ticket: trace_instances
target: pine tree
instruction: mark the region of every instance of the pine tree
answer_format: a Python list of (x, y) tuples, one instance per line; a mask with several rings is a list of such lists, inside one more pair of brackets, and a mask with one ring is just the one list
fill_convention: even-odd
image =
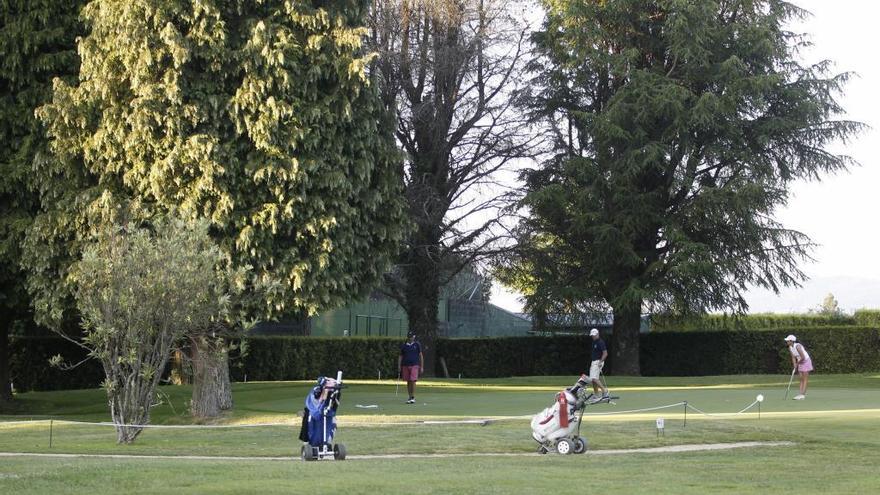
[[(367, 1), (203, 1), (93, 0), (82, 11), (90, 31), (79, 45), (82, 65), (78, 84), (56, 81), (53, 100), (37, 112), (49, 131), (52, 155), (35, 170), (45, 211), (37, 218), (27, 240), (30, 285), (40, 317), (56, 320), (63, 315), (73, 282), (67, 271), (90, 231), (105, 221), (100, 214), (118, 204), (130, 219), (145, 221), (172, 212), (185, 218), (210, 220), (212, 236), (238, 267), (250, 267), (251, 278), (239, 308), (246, 318), (268, 319), (287, 311), (315, 312), (366, 294), (382, 274), (401, 239), (403, 214), (399, 154), (395, 148), (390, 121), (363, 70), (371, 58), (361, 49)], [(220, 379), (219, 389), (228, 391), (228, 372), (221, 348)], [(205, 407), (208, 416), (218, 408)]]
[(795, 180), (817, 180), (824, 174), (845, 169), (851, 159), (828, 152), (827, 143), (853, 135), (860, 125), (836, 119), (842, 110), (835, 98), (848, 76), (830, 74), (830, 61), (806, 66), (797, 60), (807, 39), (785, 28), (806, 13), (780, 0), (656, 0), (561, 0), (545, 2), (547, 14), (543, 30), (534, 37), (540, 56), (532, 62), (538, 76), (532, 109), (536, 116), (545, 119), (556, 140), (554, 157), (526, 176), (528, 192), (523, 204), (532, 214), (520, 227), (521, 247), (502, 277), (525, 291), (535, 313), (613, 310), (614, 322), (611, 349), (615, 373), (639, 374), (638, 330), (642, 310), (666, 310), (682, 313), (728, 308), (738, 312), (747, 310), (743, 290), (751, 284), (775, 290), (804, 280), (797, 263), (809, 254), (809, 238), (774, 221), (774, 211), (787, 203), (789, 186)]
[(8, 362), (8, 339), (11, 326), (15, 320), (31, 321), (30, 301), (25, 288), (25, 273), (21, 268), (21, 243), (39, 207), (39, 198), (29, 179), (35, 157), (45, 145), (42, 128), (34, 115), (34, 110), (51, 98), (53, 77), (74, 79), (80, 63), (75, 50), (75, 37), (83, 31), (77, 16), (84, 1), (63, 1), (7, 0), (0, 3), (0, 401), (12, 399)]

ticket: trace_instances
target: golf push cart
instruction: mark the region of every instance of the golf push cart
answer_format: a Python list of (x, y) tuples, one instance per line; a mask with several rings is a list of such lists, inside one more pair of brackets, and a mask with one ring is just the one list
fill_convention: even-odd
[(332, 444), (336, 428), (336, 412), (341, 399), (342, 379), (342, 372), (338, 371), (336, 379), (323, 377), (319, 377), (316, 385), (310, 392), (306, 398), (302, 425), (299, 437), (304, 443), (301, 448), (301, 457), (303, 461), (322, 460), (344, 460), (346, 456), (346, 450), (344, 444)]
[(538, 452), (543, 455), (555, 450), (560, 454), (581, 454), (587, 451), (587, 440), (579, 434), (583, 415), (587, 406), (602, 403), (607, 403), (620, 397), (600, 397), (586, 391), (586, 387), (589, 379), (586, 375), (582, 375), (573, 387), (567, 388), (557, 393), (555, 402), (538, 414), (534, 416), (531, 422), (532, 436), (539, 444)]

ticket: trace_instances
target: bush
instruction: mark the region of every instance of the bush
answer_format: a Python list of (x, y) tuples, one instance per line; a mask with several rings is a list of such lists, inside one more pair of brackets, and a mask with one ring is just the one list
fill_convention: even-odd
[[(852, 373), (880, 371), (880, 331), (876, 328), (843, 326), (808, 328), (781, 328), (763, 331), (703, 331), (648, 333), (641, 336), (641, 367), (644, 376), (694, 376), (732, 374), (789, 374), (790, 357), (782, 339), (791, 332), (806, 346), (813, 359), (817, 373)], [(247, 354), (232, 360), (232, 376), (238, 381), (311, 380), (320, 375), (331, 376), (343, 369), (346, 378), (375, 378), (380, 371), (384, 377), (395, 377), (400, 338), (335, 338), (260, 336), (246, 339)], [(530, 337), (438, 339), (438, 356), (444, 357), (451, 376), (471, 378), (541, 375), (576, 375), (588, 371), (590, 339), (584, 336)], [(90, 361), (70, 373), (48, 367), (48, 358), (59, 353), (74, 359), (78, 347), (58, 337), (12, 337), (13, 372), (18, 390), (45, 390), (96, 387), (104, 377), (98, 362)], [(613, 374), (613, 362), (609, 361), (609, 372)], [(442, 376), (438, 361), (437, 375)]]
[(862, 323), (857, 323), (856, 318), (846, 315), (788, 314), (763, 313), (738, 316), (722, 315), (708, 315), (688, 317), (682, 317), (667, 315), (654, 315), (651, 322), (651, 330), (656, 332), (679, 331), (707, 331), (730, 330), (763, 330), (779, 328), (799, 328), (854, 325), (870, 326)]
[(51, 336), (11, 336), (9, 349), (11, 378), (15, 387), (18, 392), (74, 389), (99, 387), (104, 378), (104, 373), (101, 364), (95, 360), (88, 360), (72, 370), (63, 370), (49, 365), (50, 359), (56, 355), (62, 355), (66, 362), (74, 364), (79, 362), (87, 356), (86, 350), (63, 338), (53, 335)]
[(438, 356), (444, 357), (451, 376), (456, 377), (460, 374), (466, 378), (542, 375), (572, 375), (588, 372), (590, 359), (591, 339), (587, 336), (539, 336), (496, 338), (446, 339), (438, 341)]
[[(785, 336), (793, 332), (807, 348), (819, 373), (846, 373), (880, 371), (880, 330), (864, 327), (840, 326), (807, 328), (786, 327), (762, 331), (696, 331), (641, 334), (641, 369), (644, 376), (691, 376), (737, 374), (777, 374), (790, 372), (790, 356), (783, 342)], [(460, 339), (439, 341), (438, 353), (446, 359), (451, 376), (461, 373), (464, 378), (536, 375), (575, 375), (585, 372), (588, 366), (590, 343), (589, 338), (572, 336), (526, 337), (495, 339)], [(609, 361), (609, 372), (613, 374), (613, 362)]]
[(790, 373), (790, 355), (783, 342), (784, 337), (790, 333), (794, 333), (809, 351), (817, 373), (847, 373), (880, 371), (880, 355), (876, 351), (880, 345), (880, 330), (864, 327), (838, 326), (809, 328), (781, 328), (763, 331), (668, 332), (643, 335), (641, 361), (643, 374), (647, 376), (672, 376), (783, 373)]
[(862, 309), (855, 311), (854, 316), (855, 324), (861, 326), (867, 326), (875, 328), (880, 328), (880, 310), (874, 309)]
[(354, 337), (332, 338), (309, 337), (260, 336), (246, 339), (244, 356), (233, 360), (231, 372), (234, 380), (242, 382), (245, 378), (249, 381), (292, 380), (315, 379), (318, 375), (335, 376), (337, 370), (343, 370), (345, 378), (376, 378), (380, 371), (383, 376), (397, 376), (397, 358), (402, 340), (398, 338), (365, 338)]

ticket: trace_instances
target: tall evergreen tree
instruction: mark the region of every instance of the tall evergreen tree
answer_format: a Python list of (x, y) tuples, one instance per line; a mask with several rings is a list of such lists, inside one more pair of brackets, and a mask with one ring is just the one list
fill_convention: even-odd
[[(366, 293), (383, 273), (401, 238), (403, 215), (399, 158), (385, 111), (363, 70), (371, 58), (361, 49), (367, 1), (336, 0), (319, 2), (270, 0), (203, 1), (93, 0), (82, 10), (90, 32), (79, 44), (82, 65), (78, 85), (56, 81), (53, 101), (38, 111), (50, 135), (52, 156), (40, 164), (35, 174), (42, 191), (44, 209), (29, 232), (27, 244), (30, 285), (40, 317), (60, 318), (71, 293), (70, 265), (109, 202), (125, 206), (130, 215), (145, 220), (173, 211), (187, 218), (209, 219), (212, 235), (237, 267), (250, 267), (249, 295), (240, 304), (245, 316), (262, 320), (290, 310), (312, 313)], [(226, 380), (227, 384), (194, 384), (229, 391), (225, 356), (216, 363), (221, 372), (196, 375)], [(218, 353), (218, 349), (201, 349), (199, 355)]]
[(781, 0), (547, 0), (545, 26), (534, 38), (541, 56), (533, 61), (540, 90), (532, 97), (534, 114), (549, 121), (556, 141), (553, 158), (526, 175), (528, 192), (523, 204), (531, 214), (520, 226), (521, 249), (504, 272), (504, 279), (524, 290), (535, 312), (613, 310), (614, 324), (611, 349), (615, 373), (639, 374), (638, 332), (643, 309), (694, 312), (723, 308), (745, 311), (744, 288), (754, 285), (775, 290), (804, 280), (797, 262), (809, 255), (809, 239), (774, 220), (774, 212), (786, 203), (793, 180), (818, 180), (824, 174), (844, 169), (851, 160), (826, 150), (828, 143), (851, 136), (860, 125), (837, 119), (842, 110), (835, 98), (848, 76), (831, 74), (828, 60), (811, 66), (799, 62), (799, 52), (809, 41), (786, 28), (806, 12)]
[(85, 2), (77, 0), (66, 1), (7, 0), (0, 2), (0, 401), (12, 399), (8, 360), (9, 334), (14, 321), (26, 321), (31, 326), (30, 301), (25, 288), (25, 274), (21, 267), (21, 243), (39, 205), (38, 194), (29, 180), (35, 156), (45, 145), (42, 128), (33, 111), (51, 98), (53, 78), (75, 79), (80, 64), (75, 48), (75, 39), (82, 31), (78, 18), (79, 10)]

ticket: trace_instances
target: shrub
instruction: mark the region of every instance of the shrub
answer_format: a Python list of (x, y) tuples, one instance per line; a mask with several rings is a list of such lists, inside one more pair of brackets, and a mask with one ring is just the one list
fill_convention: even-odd
[(854, 325), (867, 326), (862, 323), (857, 323), (856, 318), (846, 315), (790, 314), (763, 313), (738, 316), (722, 315), (707, 315), (688, 317), (683, 317), (667, 315), (654, 315), (651, 322), (651, 330), (656, 332), (677, 331), (706, 331), (729, 330), (762, 330), (778, 328), (789, 328), (793, 327), (802, 328), (822, 326), (831, 326)]
[(233, 378), (238, 381), (255, 381), (315, 379), (318, 375), (335, 376), (337, 370), (342, 370), (347, 378), (377, 378), (379, 371), (384, 377), (396, 376), (397, 358), (402, 340), (397, 338), (365, 337), (322, 338), (316, 337), (257, 336), (246, 339), (244, 346), (246, 350), (243, 356), (233, 361), (232, 370)]
[[(648, 333), (641, 336), (641, 369), (644, 376), (692, 376), (734, 374), (786, 374), (790, 372), (790, 358), (782, 339), (791, 332), (807, 347), (818, 373), (851, 373), (880, 371), (880, 331), (876, 328), (844, 326), (808, 328), (789, 327), (763, 331), (703, 331)], [(379, 372), (386, 377), (395, 376), (400, 339), (356, 337), (337, 338), (257, 336), (246, 339), (247, 354), (233, 360), (232, 375), (238, 381), (311, 380), (320, 375), (331, 376), (343, 369), (346, 378), (375, 378)], [(438, 356), (444, 357), (451, 376), (473, 378), (539, 375), (577, 375), (588, 370), (590, 338), (583, 336), (530, 337), (443, 339), (437, 340)], [(58, 337), (13, 337), (14, 374), (20, 377), (33, 377), (16, 383), (21, 390), (39, 390), (97, 386), (103, 376), (100, 367), (94, 360), (69, 373), (48, 367), (48, 357), (59, 352), (68, 354), (73, 345)], [(609, 372), (613, 374), (613, 362), (609, 361)]]
[(817, 373), (846, 373), (880, 371), (880, 355), (876, 351), (880, 345), (880, 331), (865, 327), (837, 326), (827, 327), (801, 328), (792, 327), (761, 331), (668, 332), (643, 335), (641, 362), (643, 375), (666, 376), (783, 373), (790, 372), (790, 356), (783, 342), (785, 336), (791, 332), (805, 345), (813, 360)]
[(855, 324), (861, 326), (869, 326), (875, 328), (880, 328), (880, 310), (876, 309), (862, 309), (855, 311), (854, 316)]
[(67, 340), (52, 334), (51, 336), (11, 336), (9, 352), (10, 360), (10, 375), (17, 392), (78, 389), (98, 387), (104, 379), (104, 373), (101, 364), (95, 360), (87, 360), (74, 369), (65, 371), (49, 364), (50, 360), (53, 356), (61, 354), (72, 363), (77, 363), (86, 358), (88, 351)]

